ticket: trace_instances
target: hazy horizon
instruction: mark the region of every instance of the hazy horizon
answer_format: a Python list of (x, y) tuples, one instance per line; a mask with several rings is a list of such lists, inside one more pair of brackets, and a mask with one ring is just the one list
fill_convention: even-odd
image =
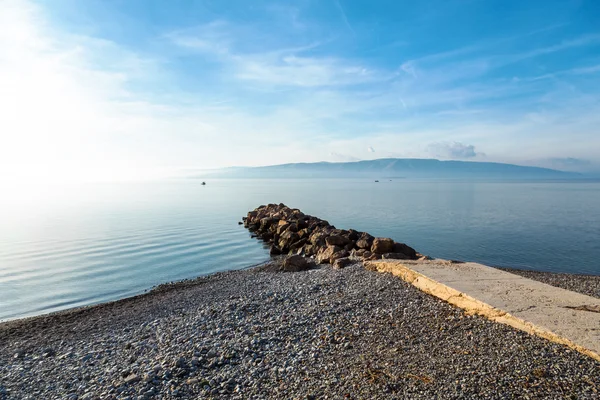
[(0, 2), (0, 109), (0, 182), (134, 180), (171, 176), (174, 171), (307, 162), (338, 162), (387, 158), (423, 158), (507, 163), (600, 175), (600, 30), (597, 25), (600, 9), (595, 2), (498, 1), (476, 2), (459, 0), (418, 3), (406, 1), (374, 4), (366, 1), (281, 2), (208, 1), (163, 2), (96, 0), (5, 0)]
[[(600, 173), (589, 172), (585, 173), (542, 167), (484, 161), (468, 160), (441, 160), (433, 158), (380, 158), (376, 159), (349, 161), (324, 161), (275, 164), (251, 166), (243, 165), (235, 165), (218, 168), (177, 168), (152, 170), (150, 174), (133, 176), (129, 175), (112, 178), (100, 175), (89, 176), (85, 179), (66, 181), (56, 181), (50, 180), (46, 183), (93, 183), (146, 181), (185, 178), (276, 178), (293, 179), (298, 177), (307, 178), (319, 178), (313, 172), (321, 170), (327, 174), (326, 178), (374, 178), (378, 177), (417, 178), (430, 178), (483, 179), (495, 176), (494, 178), (519, 179), (519, 173), (524, 173), (523, 179), (600, 179)], [(401, 161), (439, 162), (441, 167), (452, 163), (481, 165), (482, 168), (472, 170), (475, 174), (465, 175), (460, 173), (456, 174), (443, 168), (431, 173), (419, 174), (398, 175), (402, 170), (391, 175), (383, 169), (362, 170), (354, 167), (365, 164), (372, 168), (370, 164), (384, 161), (394, 162)], [(515, 167), (512, 172), (505, 176), (498, 175), (498, 171), (489, 174), (489, 166), (498, 166)], [(273, 175), (272, 171), (277, 171), (290, 166), (299, 167), (299, 175), (290, 170), (287, 174), (280, 176)], [(347, 167), (349, 171), (339, 173), (334, 169), (328, 170), (342, 165)], [(302, 174), (303, 168), (307, 168), (313, 171), (312, 175)], [(542, 173), (552, 172), (554, 174), (546, 175), (535, 174), (536, 170)], [(43, 183), (36, 181), (28, 183)]]

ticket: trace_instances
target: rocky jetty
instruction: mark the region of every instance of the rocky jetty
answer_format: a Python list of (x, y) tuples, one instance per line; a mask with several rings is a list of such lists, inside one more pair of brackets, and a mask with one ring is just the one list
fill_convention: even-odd
[[(243, 223), (253, 234), (271, 245), (269, 253), (273, 256), (285, 254), (304, 256), (315, 260), (320, 264), (332, 264), (335, 268), (340, 268), (354, 261), (363, 261), (381, 259), (404, 259), (415, 260), (427, 257), (418, 253), (412, 248), (406, 244), (397, 242), (389, 238), (374, 237), (368, 233), (351, 229), (347, 230), (339, 229), (324, 220), (305, 214), (298, 209), (289, 207), (284, 204), (270, 204), (262, 205), (249, 213), (243, 219)], [(309, 263), (302, 264), (304, 269), (311, 267)], [(299, 263), (297, 257), (294, 262)]]

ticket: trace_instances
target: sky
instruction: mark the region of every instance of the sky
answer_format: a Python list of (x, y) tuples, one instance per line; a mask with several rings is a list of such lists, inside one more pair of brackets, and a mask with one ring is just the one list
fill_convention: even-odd
[(0, 0), (0, 180), (122, 180), (166, 176), (181, 172), (229, 166), (255, 166), (294, 162), (349, 161), (392, 157), (429, 158), (501, 162), (587, 172), (600, 172), (600, 2), (593, 0), (434, 0), (430, 1), (314, 0), (282, 1), (176, 0)]

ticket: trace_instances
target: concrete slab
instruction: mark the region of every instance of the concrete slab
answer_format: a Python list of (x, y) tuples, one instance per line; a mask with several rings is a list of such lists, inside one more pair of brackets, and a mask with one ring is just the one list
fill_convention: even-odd
[(527, 332), (570, 347), (600, 361), (600, 313), (592, 311), (600, 308), (600, 299), (555, 287), (477, 263), (458, 263), (442, 260), (418, 261), (394, 260), (381, 260), (364, 263), (367, 268), (396, 275), (426, 292), (464, 309), (469, 313), (482, 315), (492, 320), (509, 325)]

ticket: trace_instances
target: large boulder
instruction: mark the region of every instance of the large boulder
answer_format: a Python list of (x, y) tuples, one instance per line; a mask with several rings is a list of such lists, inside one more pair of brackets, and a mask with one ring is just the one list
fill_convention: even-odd
[(311, 268), (311, 264), (303, 257), (299, 255), (293, 255), (284, 259), (281, 270), (288, 272), (297, 272), (307, 270)]
[(356, 242), (356, 247), (359, 249), (363, 249), (368, 250), (370, 251), (374, 238), (370, 235), (367, 233), (363, 233)]
[(299, 240), (299, 238), (298, 234), (289, 230), (287, 230), (279, 237), (278, 246), (283, 250), (289, 249), (291, 245)]
[(302, 252), (307, 256), (311, 256), (316, 255), (318, 249), (317, 247), (307, 243), (302, 248)]
[(292, 222), (287, 229), (288, 230), (294, 232), (298, 232), (298, 225), (294, 222)]
[(276, 229), (277, 234), (281, 235), (282, 234), (287, 230), (290, 225), (287, 221), (281, 220), (278, 225)]
[(259, 235), (262, 240), (266, 242), (267, 242), (271, 241), (274, 237), (274, 236), (271, 232), (267, 231), (267, 232), (262, 233)]
[(393, 251), (394, 246), (394, 242), (392, 239), (388, 238), (375, 238), (371, 247), (371, 252), (373, 253), (380, 254), (389, 253)]
[(340, 235), (332, 235), (325, 238), (325, 241), (328, 246), (340, 246), (342, 247), (347, 245), (350, 241), (348, 238)]
[(303, 229), (302, 229), (297, 232), (300, 238), (307, 238), (307, 241), (310, 235), (309, 229), (305, 228)]
[(305, 229), (309, 227), (308, 220), (303, 217), (301, 217), (303, 218), (296, 221), (299, 230)]
[(322, 229), (318, 229), (313, 232), (310, 236), (309, 240), (312, 245), (319, 246), (323, 246), (325, 243), (326, 237), (329, 235)]
[(341, 247), (335, 246), (325, 246), (327, 247), (322, 247), (317, 253), (316, 259), (319, 264), (327, 263), (331, 263), (331, 258), (337, 253), (341, 252), (343, 250)]
[(347, 257), (343, 257), (345, 258), (339, 258), (334, 261), (333, 266), (334, 269), (341, 269), (351, 264), (352, 264), (353, 261), (349, 258)]
[(297, 250), (303, 247), (307, 242), (307, 238), (302, 238), (297, 241), (293, 243), (289, 246), (290, 250)]
[(417, 253), (414, 249), (407, 245), (403, 243), (401, 243), (395, 242), (393, 248), (392, 252), (395, 253), (401, 253), (407, 256), (408, 259), (416, 259), (418, 258)]
[(269, 217), (265, 217), (260, 220), (260, 231), (264, 232), (268, 230), (270, 226), (276, 222), (277, 221), (273, 218)]

